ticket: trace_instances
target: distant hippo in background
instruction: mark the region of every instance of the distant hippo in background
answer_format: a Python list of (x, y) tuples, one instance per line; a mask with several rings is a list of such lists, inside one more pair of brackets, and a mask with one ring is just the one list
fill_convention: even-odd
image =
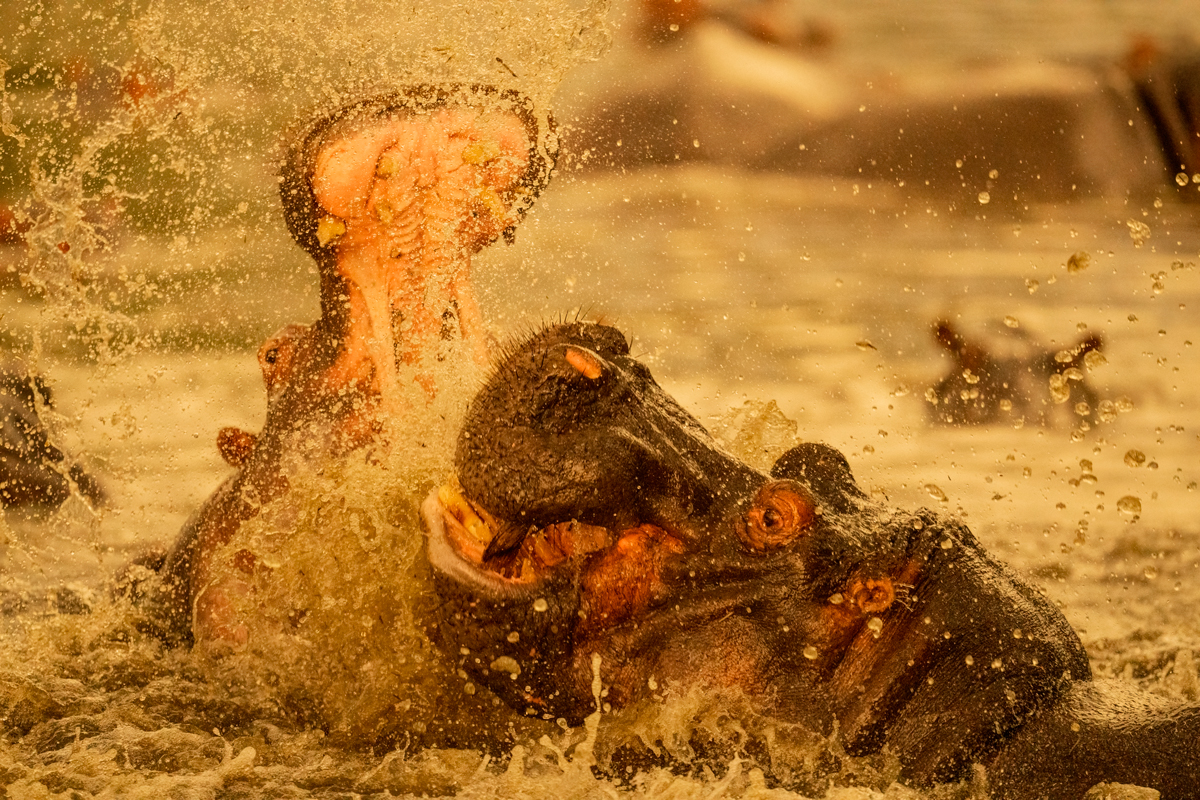
[[(1200, 183), (1177, 184), (1177, 174), (1200, 174), (1200, 49), (1160, 49), (1138, 39), (1127, 60), (1065, 61), (1038, 59), (976, 60), (937, 71), (869, 68), (806, 51), (774, 44), (743, 15), (735, 17), (696, 0), (678, 4), (668, 1), (644, 5), (671, 9), (670, 26), (657, 25), (656, 45), (631, 41), (594, 69), (598, 74), (562, 93), (579, 122), (568, 131), (567, 145), (594, 168), (621, 168), (701, 162), (870, 182), (889, 191), (933, 197), (960, 211), (1022, 210), (1028, 203), (1175, 192), (1184, 199), (1200, 202)], [(779, 18), (775, 2), (748, 5), (773, 11), (766, 18)]]
[(852, 756), (888, 751), (900, 759), (902, 779), (920, 786), (965, 779), (974, 763), (984, 765), (992, 798), (1077, 800), (1100, 781), (1154, 786), (1166, 798), (1195, 797), (1200, 780), (1200, 708), (1151, 696), (1122, 681), (1096, 681), (1079, 639), (1055, 604), (988, 553), (961, 522), (927, 509), (906, 510), (874, 502), (857, 486), (845, 456), (829, 446), (804, 442), (782, 455), (767, 475), (725, 452), (696, 420), (659, 387), (618, 329), (572, 322), (547, 327), (510, 348), (469, 408), (455, 451), (455, 475), (425, 502), (429, 556), (441, 602), (431, 636), (466, 672), (518, 711), (577, 724), (594, 711), (593, 674), (598, 669), (606, 706), (618, 709), (701, 691), (738, 690), (765, 716), (837, 738)]
[(926, 398), (931, 404), (929, 415), (934, 422), (952, 425), (974, 425), (1026, 423), (1044, 425), (1053, 424), (1056, 408), (1061, 406), (1069, 419), (1095, 423), (1100, 402), (1097, 393), (1087, 382), (1084, 371), (1086, 356), (1103, 348), (1102, 338), (1097, 334), (1088, 334), (1071, 347), (1061, 350), (1048, 350), (1038, 345), (1022, 332), (1004, 328), (1004, 336), (966, 336), (948, 321), (938, 321), (933, 327), (934, 338), (952, 357), (954, 362), (948, 374), (927, 391)]
[(86, 501), (96, 507), (104, 502), (105, 494), (98, 481), (84, 470), (80, 464), (71, 462), (60, 449), (50, 442), (48, 432), (40, 416), (41, 409), (53, 407), (51, 390), (41, 376), (33, 375), (21, 363), (13, 362), (0, 367), (0, 505), (6, 508), (21, 507), (57, 507), (69, 497), (73, 486)]

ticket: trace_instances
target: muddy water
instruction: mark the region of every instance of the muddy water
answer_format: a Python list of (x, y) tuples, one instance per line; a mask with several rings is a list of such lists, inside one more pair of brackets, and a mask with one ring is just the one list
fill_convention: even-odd
[[(930, 505), (965, 518), (982, 541), (1056, 601), (1084, 639), (1098, 674), (1122, 677), (1166, 695), (1199, 699), (1200, 561), (1200, 355), (1200, 215), (1168, 196), (1031, 208), (1016, 216), (947, 211), (936, 200), (863, 183), (756, 175), (713, 166), (615, 175), (564, 173), (522, 227), (515, 245), (487, 251), (475, 266), (485, 312), (501, 337), (578, 308), (621, 325), (669, 392), (757, 459), (798, 437), (842, 448), (865, 489), (905, 507)], [(188, 514), (228, 473), (214, 446), (219, 426), (259, 427), (266, 402), (252, 352), (280, 324), (316, 317), (315, 275), (272, 214), (268, 157), (254, 152), (230, 189), (208, 191), (205, 209), (231, 198), (207, 225), (172, 216), (167, 236), (135, 218), (108, 220), (114, 248), (85, 262), (88, 281), (53, 283), (70, 272), (9, 246), (0, 259), (38, 281), (8, 280), (1, 300), (6, 336), (49, 376), (58, 396), (53, 433), (103, 478), (112, 503), (97, 515), (74, 499), (53, 515), (8, 514), (0, 545), (0, 786), (8, 797), (328, 797), (450, 793), (466, 796), (800, 797), (768, 786), (756, 765), (728, 757), (687, 777), (652, 769), (624, 783), (594, 777), (591, 758), (631, 732), (686, 760), (681, 734), (698, 727), (716, 739), (738, 740), (725, 712), (737, 698), (689, 698), (637, 718), (600, 718), (599, 732), (530, 723), (508, 714), (440, 662), (407, 614), (427, 599), (418, 564), (412, 506), (440, 469), (436, 456), (384, 484), (354, 484), (387, 507), (375, 529), (389, 536), (383, 556), (356, 533), (292, 551), (298, 561), (357, 546), (359, 582), (331, 570), (296, 591), (338, 593), (387, 614), (392, 651), (363, 653), (361, 635), (336, 625), (364, 617), (330, 606), (324, 641), (272, 640), (248, 655), (170, 652), (138, 632), (130, 610), (106, 601), (103, 581), (142, 547), (170, 540)], [(949, 367), (927, 331), (933, 319), (947, 316), (980, 328), (1007, 317), (1048, 345), (1066, 346), (1086, 330), (1104, 334), (1106, 362), (1087, 377), (1121, 412), (1082, 434), (1067, 410), (1054, 425), (962, 430), (930, 426), (924, 390)], [(840, 762), (834, 789), (800, 776), (802, 796), (909, 796), (886, 761)], [(1114, 52), (1136, 7), (1112, 3), (1086, 19), (1097, 51)], [(393, 689), (390, 736), (372, 750), (351, 712)], [(1053, 52), (1054, 19), (993, 41), (977, 33), (971, 41)], [(232, 150), (228, 133), (212, 140), (221, 158), (242, 158), (277, 134), (259, 130)], [(850, 41), (871, 39), (885, 18), (867, 9), (844, 18)], [(772, 754), (784, 767), (831, 748), (802, 741)], [(928, 16), (960, 33), (987, 27), (975, 17), (948, 24), (932, 2)], [(1068, 273), (1066, 259), (1081, 250), (1092, 256), (1087, 270)], [(381, 575), (406, 591), (365, 594)], [(1128, 222), (1148, 225), (1151, 236), (1138, 246)], [(1140, 20), (1167, 30), (1176, 22), (1156, 16)], [(911, 58), (908, 39), (884, 40)], [(430, 445), (452, 433), (432, 426)], [(93, 335), (106, 324), (119, 335)]]

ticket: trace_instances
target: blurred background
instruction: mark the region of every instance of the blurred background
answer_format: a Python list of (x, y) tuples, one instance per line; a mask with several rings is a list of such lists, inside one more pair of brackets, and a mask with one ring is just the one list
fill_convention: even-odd
[[(1102, 668), (1150, 675), (1200, 643), (1200, 381), (1200, 2), (1147, 0), (829, 1), (510, 2), (276, 4), (266, 9), (229, 2), (14, 2), (0, 7), (0, 338), (13, 376), (38, 375), (53, 397), (33, 401), (45, 439), (9, 455), (77, 467), (101, 489), (8, 508), (0, 540), (0, 597), (11, 615), (66, 585), (87, 591), (145, 545), (166, 542), (228, 472), (214, 444), (221, 425), (259, 429), (266, 404), (254, 352), (280, 326), (317, 317), (316, 269), (286, 234), (276, 194), (276, 162), (289, 131), (315, 109), (354, 95), (416, 80), (487, 82), (518, 87), (556, 117), (563, 146), (556, 178), (509, 245), (496, 244), (475, 262), (484, 313), (500, 340), (577, 309), (622, 327), (665, 387), (714, 429), (733, 432), (746, 419), (770, 420), (768, 450), (790, 435), (842, 448), (866, 490), (905, 506), (932, 505), (964, 517), (985, 544), (1060, 602)], [(1005, 370), (1021, 378), (1001, 391), (988, 381)]]

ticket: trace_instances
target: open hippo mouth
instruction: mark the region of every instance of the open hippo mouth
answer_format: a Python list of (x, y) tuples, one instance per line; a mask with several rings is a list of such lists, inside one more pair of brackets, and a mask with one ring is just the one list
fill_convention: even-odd
[(800, 443), (763, 474), (721, 449), (701, 426), (656, 384), (619, 331), (602, 325), (577, 322), (549, 326), (509, 349), (468, 410), (455, 452), (455, 476), (426, 500), (427, 551), (441, 605), (430, 635), (470, 677), (522, 712), (577, 723), (594, 710), (593, 662), (599, 656), (604, 701), (614, 709), (694, 687), (741, 690), (764, 713), (819, 731), (836, 731), (850, 753), (868, 753), (889, 745), (899, 753), (907, 776), (923, 781), (957, 779), (972, 760), (986, 760), (1027, 718), (1090, 670), (1078, 639), (1055, 606), (985, 553), (964, 525), (923, 509), (911, 513), (872, 502), (856, 485), (843, 455), (825, 445)]
[[(577, 720), (592, 710), (590, 660), (595, 652), (607, 660), (606, 672), (634, 662), (627, 653), (645, 649), (661, 629), (700, 626), (763, 590), (757, 574), (740, 563), (746, 542), (790, 538), (813, 524), (815, 504), (805, 488), (791, 481), (774, 482), (722, 451), (697, 421), (661, 390), (643, 365), (631, 357), (625, 336), (611, 327), (577, 322), (550, 326), (509, 351), (470, 408), (456, 447), (456, 475), (426, 501), (424, 512), (429, 531), (428, 551), (444, 602), (442, 634), (456, 651), (471, 651), (465, 667), (512, 704), (525, 710)], [(707, 578), (709, 587), (700, 603), (690, 589)]]

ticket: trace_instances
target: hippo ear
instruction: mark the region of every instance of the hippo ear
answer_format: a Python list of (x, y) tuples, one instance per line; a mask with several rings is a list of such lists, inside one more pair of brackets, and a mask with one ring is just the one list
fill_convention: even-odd
[(754, 551), (764, 552), (784, 547), (811, 529), (816, 518), (816, 501), (804, 486), (792, 480), (776, 480), (764, 484), (755, 495), (751, 509), (747, 512), (738, 527), (739, 537), (744, 545)]
[(567, 363), (583, 376), (594, 381), (602, 377), (604, 373), (604, 362), (599, 355), (588, 349), (572, 345), (566, 347), (564, 356)]
[(771, 470), (771, 477), (792, 479), (806, 485), (814, 492), (821, 503), (837, 513), (848, 513), (854, 509), (853, 500), (867, 498), (855, 482), (846, 458), (834, 448), (821, 443), (802, 443), (789, 450), (778, 459)]

